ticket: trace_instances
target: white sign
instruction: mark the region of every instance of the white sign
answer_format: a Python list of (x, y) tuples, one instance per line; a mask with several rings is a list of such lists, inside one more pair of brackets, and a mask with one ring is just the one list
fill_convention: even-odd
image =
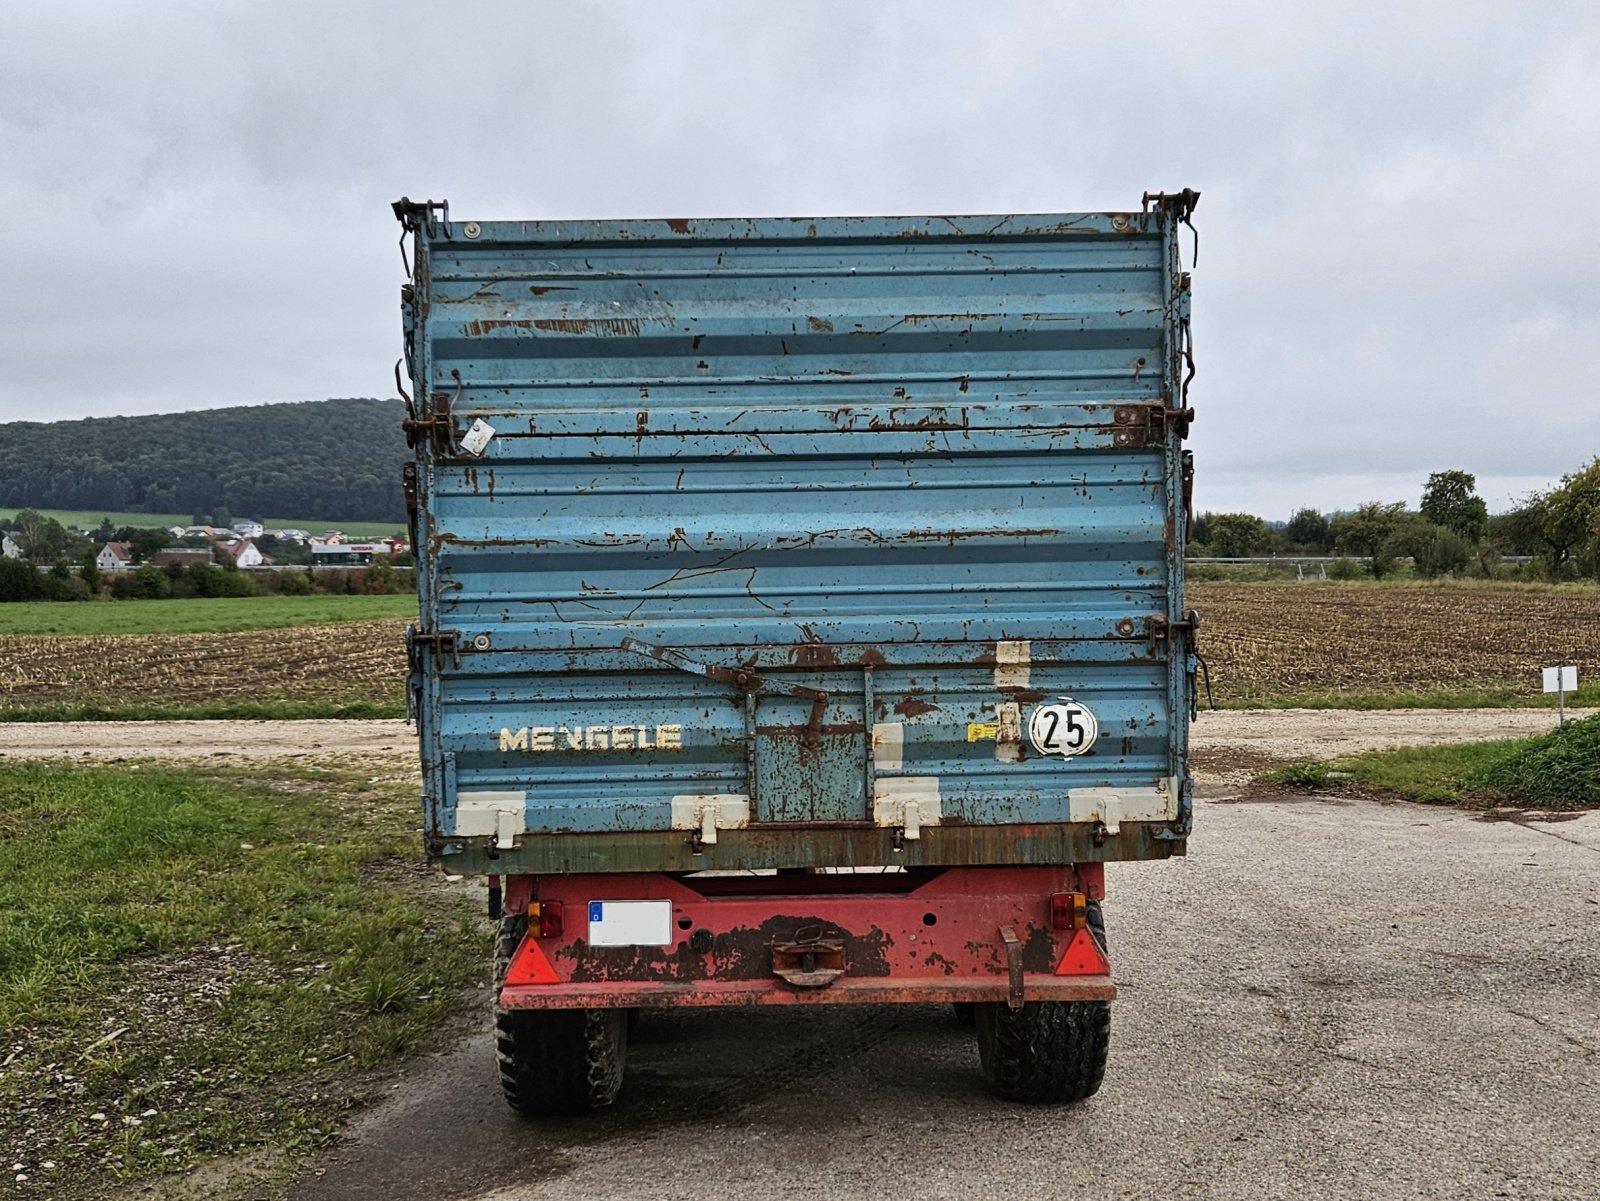
[(1085, 753), (1092, 748), (1098, 737), (1098, 721), (1087, 707), (1069, 698), (1061, 697), (1057, 702), (1041, 705), (1034, 710), (1029, 723), (1029, 734), (1033, 747), (1041, 754), (1046, 756), (1059, 755), (1067, 759)]
[(1543, 691), (1547, 693), (1556, 692), (1574, 692), (1577, 688), (1577, 666), (1563, 666), (1561, 667), (1547, 667), (1543, 669)]
[(481, 418), (477, 418), (460, 441), (461, 448), (474, 456), (479, 456), (496, 434), (496, 430)]

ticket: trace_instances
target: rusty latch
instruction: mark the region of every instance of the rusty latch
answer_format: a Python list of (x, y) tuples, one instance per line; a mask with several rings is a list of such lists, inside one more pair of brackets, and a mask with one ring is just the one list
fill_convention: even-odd
[(773, 972), (794, 987), (816, 988), (828, 986), (845, 972), (844, 945), (842, 941), (830, 939), (814, 939), (809, 941), (774, 943), (772, 947)]
[(1177, 433), (1180, 439), (1187, 437), (1190, 424), (1195, 416), (1193, 408), (1169, 408), (1162, 402), (1120, 405), (1114, 409), (1113, 445), (1118, 448), (1162, 446), (1167, 440), (1169, 430)]
[(1024, 999), (1022, 943), (1011, 926), (1000, 927), (999, 933), (1006, 949), (1009, 980), (1007, 1003), (1009, 1009), (1016, 1012), (1023, 1007)]
[(1187, 633), (1191, 634), (1199, 628), (1199, 615), (1197, 610), (1190, 609), (1183, 619), (1171, 621), (1164, 615), (1153, 615), (1147, 618), (1148, 637), (1158, 640), (1163, 640), (1180, 633)]

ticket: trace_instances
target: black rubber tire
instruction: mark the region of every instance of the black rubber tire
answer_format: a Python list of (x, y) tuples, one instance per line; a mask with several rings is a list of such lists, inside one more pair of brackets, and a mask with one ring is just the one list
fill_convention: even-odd
[(1028, 1002), (1015, 1012), (1003, 1003), (982, 1003), (977, 1010), (977, 1039), (985, 1081), (1000, 1099), (1033, 1104), (1061, 1104), (1081, 1101), (1095, 1094), (1102, 1082), (1109, 1049), (1110, 1007), (1105, 1001), (1061, 1002)]
[[(1017, 1012), (1004, 1004), (990, 1003), (973, 1006), (984, 1077), (995, 1094), (1005, 1100), (1039, 1104), (1061, 1104), (1081, 1101), (1097, 1092), (1102, 1083), (1109, 1050), (1110, 1010), (1108, 1002), (1028, 1002)], [(1108, 945), (1101, 903), (1092, 901), (1087, 905), (1086, 924), (1104, 952)]]
[(975, 1028), (976, 1022), (976, 1002), (952, 1002), (952, 1009), (958, 1023), (969, 1030)]
[[(623, 1078), (628, 1030), (627, 1009), (507, 1010), (497, 1006), (495, 1016), (496, 1051), (501, 1085), (505, 1100), (514, 1110), (531, 1117), (581, 1114), (610, 1105), (619, 1093)], [(526, 929), (526, 915), (508, 915), (502, 918), (496, 945), (495, 977), (497, 988), (503, 981), (507, 966)]]

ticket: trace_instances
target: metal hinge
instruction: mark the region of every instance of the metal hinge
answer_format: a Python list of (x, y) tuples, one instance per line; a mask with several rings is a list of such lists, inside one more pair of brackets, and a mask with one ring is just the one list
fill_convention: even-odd
[(460, 631), (456, 629), (426, 631), (408, 625), (406, 637), (408, 658), (414, 671), (421, 671), (421, 654), (424, 649), (432, 650), (436, 655), (448, 655), (452, 657), (456, 666), (460, 667), (461, 643)]
[(1118, 405), (1114, 411), (1113, 445), (1119, 449), (1124, 448), (1160, 446), (1166, 443), (1170, 431), (1176, 433), (1179, 439), (1186, 438), (1195, 414), (1193, 408), (1169, 408), (1163, 401), (1143, 404)]

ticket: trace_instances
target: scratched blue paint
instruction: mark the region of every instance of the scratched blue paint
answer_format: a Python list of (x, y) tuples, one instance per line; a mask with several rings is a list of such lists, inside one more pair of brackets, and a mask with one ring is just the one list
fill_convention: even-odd
[[(455, 636), (443, 646), (420, 640), (412, 653), (429, 832), (439, 853), (456, 851), (458, 794), (526, 790), (525, 830), (581, 846), (587, 870), (604, 870), (605, 833), (658, 830), (668, 842), (674, 795), (748, 796), (756, 824), (856, 825), (873, 820), (872, 798), (890, 777), (938, 777), (944, 828), (1070, 821), (1067, 789), (1180, 783), (1183, 804), (1157, 836), (1181, 843), (1188, 823), (1186, 751), (1193, 671), (1183, 630), (1181, 439), (1170, 427), (1145, 434), (1145, 408), (1182, 407), (1187, 294), (1173, 210), (1144, 213), (955, 218), (479, 223), (430, 212), (416, 222), (405, 350), (421, 417), (449, 411), (456, 432), (417, 443), (420, 631)], [(1078, 758), (1006, 757), (983, 732), (1009, 701), (1022, 712), (1064, 694), (1091, 706), (1102, 728), (1094, 753)], [(872, 727), (903, 726), (901, 763), (870, 767)], [(1028, 643), (1027, 683), (996, 671), (997, 643)], [(624, 729), (625, 748), (570, 745), (576, 728)], [(479, 418), (496, 432), (480, 457), (463, 452), (455, 438)], [(520, 749), (518, 731), (552, 730), (551, 750)], [(756, 863), (784, 864), (783, 839), (767, 839)], [(742, 670), (766, 685), (752, 694), (728, 676)]]

